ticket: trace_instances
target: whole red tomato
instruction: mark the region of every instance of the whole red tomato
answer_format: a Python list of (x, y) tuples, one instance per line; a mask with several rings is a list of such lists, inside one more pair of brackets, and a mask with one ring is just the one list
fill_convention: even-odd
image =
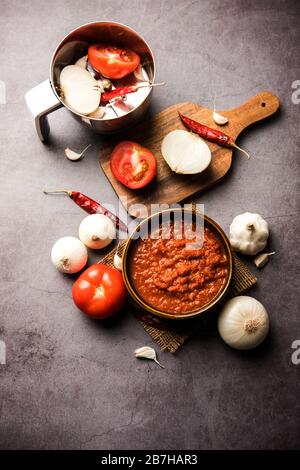
[(104, 44), (93, 44), (88, 49), (88, 59), (93, 68), (107, 78), (116, 79), (120, 79), (130, 74), (136, 69), (140, 62), (140, 58), (138, 54), (131, 50), (126, 48), (120, 48), (115, 46)]
[(72, 289), (72, 293), (73, 299), (77, 307), (81, 310), (88, 316), (95, 319), (102, 319), (110, 317), (122, 307), (126, 299), (126, 290), (122, 275), (117, 269), (103, 264), (94, 264), (84, 271), (75, 282)]

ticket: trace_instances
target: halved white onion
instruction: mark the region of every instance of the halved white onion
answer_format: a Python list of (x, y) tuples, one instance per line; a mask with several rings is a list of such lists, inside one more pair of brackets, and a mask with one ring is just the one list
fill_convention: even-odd
[(203, 139), (196, 135), (184, 130), (174, 130), (167, 134), (162, 141), (161, 150), (163, 157), (172, 170), (177, 173), (184, 174), (194, 174), (203, 172), (209, 165), (211, 161), (211, 152), (208, 146)]
[(63, 100), (71, 109), (80, 114), (87, 115), (95, 111), (99, 107), (101, 95), (99, 86), (96, 80), (91, 76), (89, 72), (79, 65), (69, 65), (63, 69), (60, 75), (60, 87), (63, 94)]

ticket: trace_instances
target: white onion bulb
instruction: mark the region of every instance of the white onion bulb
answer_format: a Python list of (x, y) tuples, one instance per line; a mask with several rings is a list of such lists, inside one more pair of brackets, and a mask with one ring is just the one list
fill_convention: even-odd
[(90, 248), (95, 249), (101, 249), (105, 247), (110, 244), (112, 240), (116, 237), (116, 229), (114, 224), (111, 219), (106, 216), (102, 214), (93, 214), (86, 217), (81, 223), (79, 229), (79, 238), (84, 244)]
[(72, 274), (78, 272), (86, 265), (88, 257), (86, 246), (78, 239), (70, 236), (66, 236), (57, 240), (52, 249), (51, 254), (51, 260), (54, 265), (60, 272)]
[(244, 350), (255, 348), (263, 342), (269, 330), (269, 318), (266, 310), (262, 304), (254, 298), (247, 296), (238, 296), (229, 300), (224, 306), (218, 318), (218, 330), (223, 340), (230, 346), (237, 349)]

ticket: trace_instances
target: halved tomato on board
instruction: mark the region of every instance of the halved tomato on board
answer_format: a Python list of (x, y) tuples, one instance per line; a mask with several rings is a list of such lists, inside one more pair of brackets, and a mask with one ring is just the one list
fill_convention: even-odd
[(140, 58), (138, 54), (131, 50), (126, 48), (121, 48), (104, 44), (93, 44), (88, 49), (88, 59), (93, 68), (104, 76), (111, 79), (120, 79), (130, 74), (136, 69), (140, 62)]
[(122, 141), (113, 150), (110, 161), (111, 170), (116, 179), (129, 188), (135, 189), (142, 188), (152, 181), (156, 174), (156, 167), (157, 165), (155, 156), (153, 155), (151, 151), (137, 143), (129, 141)]

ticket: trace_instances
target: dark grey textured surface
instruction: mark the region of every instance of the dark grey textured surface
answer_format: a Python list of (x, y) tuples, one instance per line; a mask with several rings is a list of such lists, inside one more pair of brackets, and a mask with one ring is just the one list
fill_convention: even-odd
[[(0, 1), (1, 78), (7, 84), (7, 105), (0, 105), (1, 287), (0, 339), (7, 344), (7, 365), (0, 365), (1, 387), (0, 448), (212, 449), (297, 448), (300, 444), (300, 367), (291, 363), (291, 341), (300, 339), (299, 310), (298, 213), (299, 105), (291, 104), (292, 82), (299, 79), (300, 3), (296, 1), (161, 1), (157, 0), (95, 1)], [(106, 19), (120, 21), (138, 30), (152, 46), (157, 60), (158, 80), (166, 80), (169, 86), (155, 91), (151, 112), (159, 111), (174, 103), (190, 100), (211, 106), (215, 92), (219, 109), (236, 106), (260, 90), (269, 89), (280, 96), (282, 110), (278, 117), (245, 133), (239, 141), (254, 155), (250, 162), (236, 154), (232, 170), (223, 182), (200, 197), (208, 214), (219, 222), (227, 231), (233, 216), (246, 210), (258, 212), (269, 221), (271, 231), (270, 248), (278, 253), (263, 271), (258, 273), (259, 283), (251, 293), (264, 303), (270, 315), (271, 334), (264, 346), (254, 353), (241, 353), (227, 348), (216, 335), (194, 337), (175, 355), (160, 353), (165, 369), (133, 359), (133, 349), (153, 342), (127, 311), (111, 325), (96, 324), (83, 317), (72, 304), (70, 293), (73, 280), (56, 272), (50, 262), (50, 249), (55, 240), (64, 235), (76, 235), (84, 213), (64, 197), (45, 197), (41, 191), (44, 186), (79, 189), (99, 200), (116, 203), (116, 197), (100, 171), (97, 161), (102, 139), (80, 126), (64, 109), (51, 115), (52, 139), (48, 146), (42, 145), (33, 131), (31, 119), (24, 102), (24, 93), (47, 77), (51, 55), (56, 45), (67, 32), (82, 23)], [(64, 158), (63, 149), (67, 146), (79, 149), (91, 142), (94, 150), (81, 162), (75, 165)]]

